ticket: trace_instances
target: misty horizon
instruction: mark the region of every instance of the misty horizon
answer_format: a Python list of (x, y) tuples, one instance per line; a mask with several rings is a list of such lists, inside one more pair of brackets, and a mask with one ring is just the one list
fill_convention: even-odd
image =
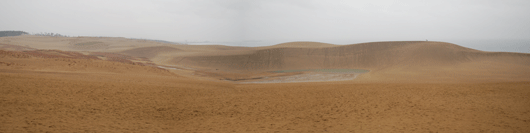
[[(0, 15), (5, 21), (0, 21), (0, 30), (18, 30), (34, 33), (48, 32), (71, 36), (103, 36), (161, 40), (173, 42), (226, 42), (222, 45), (251, 47), (269, 45), (277, 43), (299, 41), (311, 41), (345, 45), (366, 42), (389, 41), (420, 41), (427, 40), (449, 42), (476, 49), (516, 52), (530, 52), (529, 43), (521, 40), (530, 40), (530, 8), (530, 1), (520, 0), (498, 1), (446, 1), (428, 2), (411, 0), (401, 1), (386, 0), (368, 1), (348, 1), (344, 0), (322, 1), (311, 0), (307, 1), (298, 0), (282, 1), (255, 1), (229, 0), (213, 1), (209, 0), (199, 1), (186, 1), (182, 0), (172, 1), (159, 0), (153, 1), (123, 1), (119, 0), (107, 1), (62, 1), (58, 0), (36, 1), (20, 0), (22, 1), (7, 1), (0, 5)], [(250, 40), (268, 42), (263, 44), (243, 43)], [(493, 40), (499, 44), (493, 44), (486, 40)], [(479, 44), (485, 42), (489, 44)], [(500, 40), (509, 40), (504, 42)]]

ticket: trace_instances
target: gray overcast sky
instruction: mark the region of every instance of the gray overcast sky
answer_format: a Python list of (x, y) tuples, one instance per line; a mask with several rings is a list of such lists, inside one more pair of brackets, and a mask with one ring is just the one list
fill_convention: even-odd
[(227, 41), (260, 40), (315, 41), (336, 40), (366, 40), (370, 41), (393, 40), (421, 40), (428, 39), (432, 40), (457, 39), (530, 39), (530, 0), (441, 0), (437, 1), (419, 0), (285, 0), (166, 0), (86, 0), (82, 1), (72, 0), (2, 0), (0, 4), (0, 30), (21, 30), (34, 33), (41, 32), (51, 32), (74, 36), (78, 35), (87, 36), (114, 36), (121, 37), (158, 39), (172, 41)]

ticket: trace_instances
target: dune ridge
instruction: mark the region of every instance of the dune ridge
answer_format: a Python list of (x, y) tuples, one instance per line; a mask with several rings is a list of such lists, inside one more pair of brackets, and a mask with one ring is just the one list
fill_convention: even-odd
[[(530, 80), (530, 77), (523, 74), (530, 74), (530, 54), (520, 53), (496, 52), (488, 52), (476, 50), (449, 43), (441, 42), (413, 41), (399, 41), (395, 42), (375, 42), (328, 47), (320, 47), (316, 48), (310, 47), (277, 47), (254, 50), (246, 53), (226, 55), (226, 54), (211, 55), (187, 56), (178, 56), (168, 61), (168, 64), (178, 65), (209, 70), (245, 73), (252, 72), (260, 72), (282, 70), (309, 69), (363, 69), (370, 70), (370, 73), (361, 75), (359, 81), (368, 82), (375, 81), (388, 82), (386, 81), (401, 82), (413, 82), (461, 82), (503, 80), (514, 80), (521, 81)], [(288, 45), (299, 45), (296, 42)], [(493, 75), (490, 73), (497, 73)]]
[(362, 68), (375, 70), (398, 65), (424, 66), (451, 65), (483, 59), (490, 58), (509, 58), (513, 57), (513, 62), (517, 62), (522, 60), (526, 60), (530, 58), (530, 54), (512, 53), (485, 52), (463, 47), (453, 44), (441, 42), (426, 42), (422, 41), (412, 42), (380, 42), (366, 43), (320, 48), (292, 48), (294, 47), (261, 49), (249, 54), (233, 55), (178, 57), (172, 63), (200, 67), (212, 67), (229, 70), (240, 70), (265, 71), (287, 69), (306, 69), (329, 68)]
[(77, 52), (67, 52), (56, 50), (19, 51), (8, 51), (0, 50), (0, 69), (10, 69), (31, 71), (52, 72), (94, 73), (105, 73), (138, 74), (172, 75), (174, 75), (167, 70), (145, 65), (141, 63), (102, 60), (95, 56), (82, 54)]
[(168, 46), (154, 46), (152, 47), (144, 47), (131, 49), (120, 52), (121, 53), (137, 57), (153, 58), (157, 56), (159, 54), (167, 53), (171, 53), (180, 52), (184, 50)]
[(281, 48), (279, 47), (287, 48), (291, 47), (292, 48), (319, 48), (328, 47), (341, 46), (339, 45), (331, 44), (327, 43), (317, 42), (298, 41), (294, 42), (290, 42), (282, 43), (270, 46), (265, 46), (261, 48)]

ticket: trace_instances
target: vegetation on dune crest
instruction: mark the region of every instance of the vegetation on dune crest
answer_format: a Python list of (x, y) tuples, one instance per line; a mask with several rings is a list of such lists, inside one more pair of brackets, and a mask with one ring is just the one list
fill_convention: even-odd
[(27, 32), (21, 31), (0, 31), (0, 37), (11, 36), (17, 36), (25, 34), (29, 34)]

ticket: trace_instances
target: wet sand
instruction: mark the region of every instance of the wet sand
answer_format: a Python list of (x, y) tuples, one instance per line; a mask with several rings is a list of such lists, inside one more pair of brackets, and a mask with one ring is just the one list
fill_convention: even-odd
[(266, 78), (261, 79), (252, 81), (242, 82), (240, 83), (287, 83), (306, 82), (316, 82), (337, 81), (341, 81), (352, 80), (356, 78), (361, 73), (352, 73), (354, 72), (348, 73), (338, 73), (318, 72), (307, 72), (300, 74), (296, 75), (282, 76), (278, 77)]

